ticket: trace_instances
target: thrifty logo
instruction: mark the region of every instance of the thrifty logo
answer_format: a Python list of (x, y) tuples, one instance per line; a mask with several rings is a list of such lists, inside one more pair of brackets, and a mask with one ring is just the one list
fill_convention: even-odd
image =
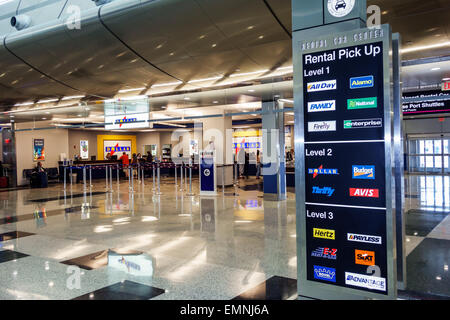
[(330, 187), (322, 187), (313, 186), (312, 193), (312, 194), (325, 195), (329, 197), (331, 197), (335, 191), (336, 190)]

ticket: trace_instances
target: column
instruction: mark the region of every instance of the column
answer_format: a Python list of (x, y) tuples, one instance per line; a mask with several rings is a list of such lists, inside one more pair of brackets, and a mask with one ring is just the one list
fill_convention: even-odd
[(268, 101), (262, 103), (262, 126), (263, 130), (262, 145), (262, 158), (261, 156), (262, 173), (264, 184), (264, 199), (278, 201), (286, 199), (286, 181), (285, 158), (285, 145), (284, 122), (284, 113), (280, 109), (280, 104), (276, 101)]

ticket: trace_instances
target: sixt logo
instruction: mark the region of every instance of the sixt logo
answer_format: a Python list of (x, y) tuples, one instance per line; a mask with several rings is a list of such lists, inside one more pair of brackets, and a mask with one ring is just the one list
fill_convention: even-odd
[(324, 247), (318, 247), (318, 248), (313, 251), (312, 251), (311, 255), (312, 257), (323, 258), (332, 260), (336, 260), (337, 258), (337, 249), (335, 249)]
[(363, 77), (358, 77), (350, 78), (350, 89), (356, 89), (365, 88), (369, 88), (374, 86), (374, 77), (372, 76), (361, 76)]
[(334, 100), (328, 100), (330, 101), (326, 101), (312, 102), (308, 103), (308, 112), (316, 112), (335, 111), (336, 109), (336, 101)]
[(319, 280), (323, 280), (332, 282), (336, 282), (336, 271), (334, 268), (330, 268), (319, 266), (315, 266), (314, 264), (314, 278)]
[(123, 124), (134, 123), (132, 122), (137, 122), (137, 118), (128, 118), (127, 120), (126, 116), (122, 119), (117, 119), (115, 122), (116, 126), (117, 124), (121, 125), (118, 127), (122, 127)]
[(373, 189), (355, 188), (350, 188), (350, 196), (352, 197), (356, 197), (375, 198), (379, 198), (379, 189)]
[(338, 169), (324, 169), (322, 164), (319, 168), (313, 169), (308, 169), (308, 174), (312, 174), (314, 179), (319, 175), (338, 175)]
[(336, 80), (327, 80), (329, 81), (324, 81), (308, 83), (307, 86), (307, 92), (313, 92), (324, 91), (333, 90), (337, 89), (337, 84)]
[(372, 251), (358, 250), (356, 248), (355, 253), (355, 264), (357, 264), (371, 266), (375, 265), (375, 252)]
[(336, 190), (330, 187), (324, 187), (322, 188), (314, 186), (313, 185), (312, 194), (324, 195), (328, 195), (326, 196), (331, 197), (335, 191)]
[(375, 180), (375, 166), (354, 165), (353, 165), (352, 168), (352, 178), (354, 179), (358, 179)]

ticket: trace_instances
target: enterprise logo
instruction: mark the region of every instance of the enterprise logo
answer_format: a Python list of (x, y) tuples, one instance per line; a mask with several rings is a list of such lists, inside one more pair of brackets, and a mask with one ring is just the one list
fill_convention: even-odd
[(377, 108), (377, 97), (370, 97), (370, 98), (350, 99), (347, 100), (347, 106), (348, 110), (366, 109), (373, 108)]
[(316, 112), (335, 111), (336, 109), (336, 101), (334, 100), (330, 100), (328, 101), (309, 102), (308, 105), (308, 112)]
[(375, 166), (354, 165), (353, 165), (352, 168), (352, 178), (355, 179), (361, 179), (374, 180), (375, 178)]
[(377, 118), (375, 119), (371, 119), (351, 120), (344, 120), (344, 129), (350, 129), (369, 128), (377, 128), (382, 127), (382, 120), (381, 118)]
[(379, 189), (374, 189), (354, 188), (350, 188), (350, 196), (353, 197), (375, 198), (379, 198)]
[(319, 175), (338, 175), (338, 169), (324, 169), (322, 164), (319, 168), (315, 169), (308, 169), (308, 174), (312, 174), (314, 179)]
[(382, 244), (382, 238), (378, 236), (368, 235), (366, 235), (349, 233), (347, 235), (347, 240), (349, 241), (365, 243), (376, 244)]
[(319, 266), (315, 266), (314, 264), (314, 278), (319, 280), (323, 280), (331, 282), (336, 282), (336, 271), (334, 268), (330, 268)]
[(382, 291), (386, 291), (386, 280), (385, 278), (366, 275), (347, 272), (345, 272), (345, 284), (369, 289)]
[(319, 121), (317, 122), (308, 122), (308, 132), (317, 132), (332, 131), (336, 131), (336, 121)]
[(324, 247), (319, 247), (312, 251), (311, 255), (312, 257), (323, 258), (332, 260), (336, 260), (337, 258), (337, 249), (328, 248)]
[(350, 89), (356, 89), (365, 88), (369, 88), (374, 86), (374, 77), (372, 76), (364, 76), (360, 77), (350, 78)]
[(335, 80), (327, 80), (329, 81), (324, 81), (308, 83), (307, 86), (307, 92), (313, 92), (324, 91), (333, 90), (337, 89), (337, 81)]
[(313, 228), (313, 237), (315, 238), (319, 238), (331, 240), (335, 240), (335, 230)]

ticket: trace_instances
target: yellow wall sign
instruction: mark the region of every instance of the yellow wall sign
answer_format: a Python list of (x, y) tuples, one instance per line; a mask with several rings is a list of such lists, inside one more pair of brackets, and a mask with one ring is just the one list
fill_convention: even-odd
[(324, 239), (335, 240), (335, 230), (313, 228), (313, 237), (316, 238), (320, 238)]
[(131, 154), (136, 153), (137, 153), (137, 151), (136, 136), (132, 135), (97, 135), (97, 154), (98, 160), (105, 160), (104, 157), (104, 141), (120, 141), (129, 140), (131, 143)]
[(234, 138), (239, 137), (257, 137), (262, 136), (262, 130), (260, 129), (253, 129), (249, 130), (235, 131), (234, 130), (233, 135)]

